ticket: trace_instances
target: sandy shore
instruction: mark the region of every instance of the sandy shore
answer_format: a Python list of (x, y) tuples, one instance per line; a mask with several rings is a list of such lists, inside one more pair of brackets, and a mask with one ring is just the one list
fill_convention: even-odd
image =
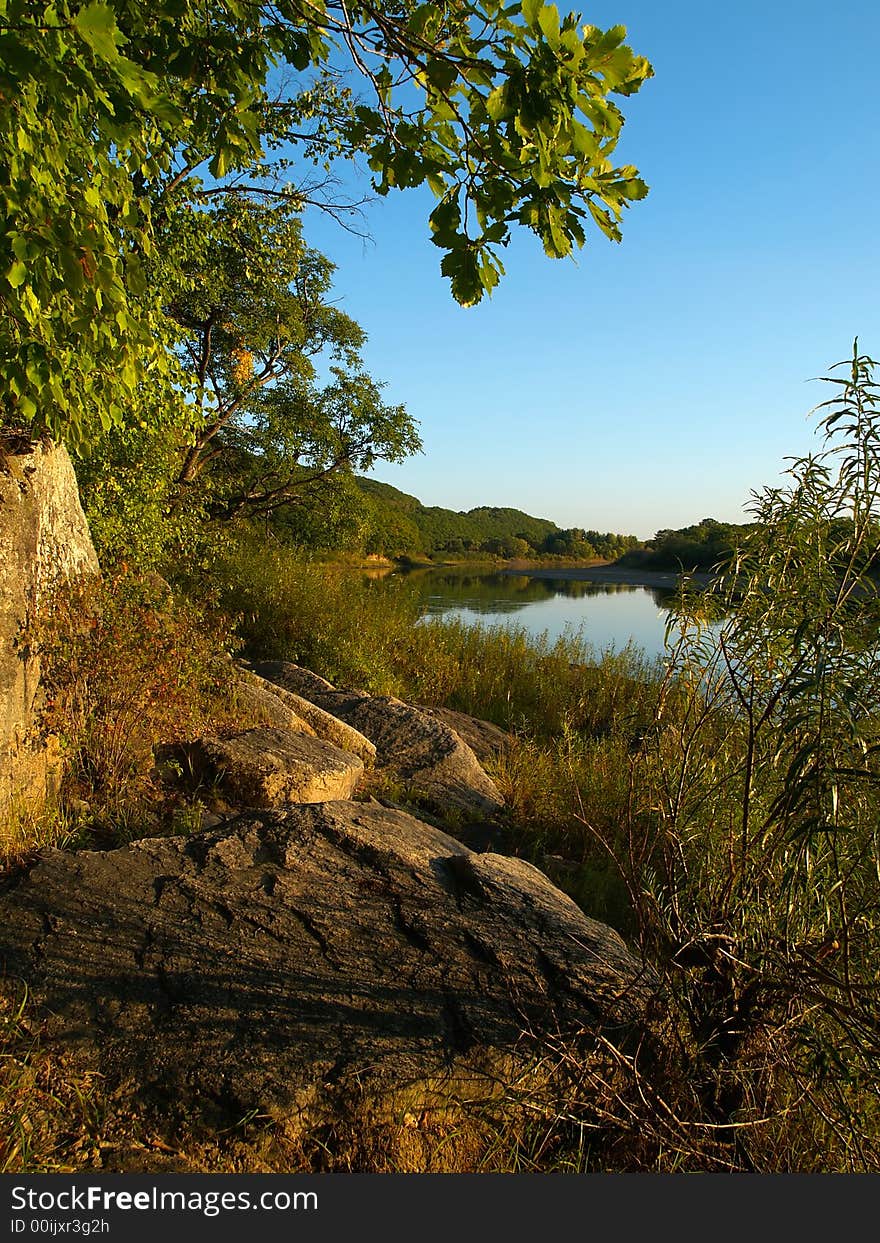
[[(681, 575), (673, 571), (642, 571), (632, 568), (608, 566), (544, 568), (543, 567), (504, 569), (501, 573), (544, 579), (567, 580), (663, 588), (674, 590), (678, 587)], [(708, 586), (713, 576), (706, 572), (694, 572), (686, 576), (699, 586)]]

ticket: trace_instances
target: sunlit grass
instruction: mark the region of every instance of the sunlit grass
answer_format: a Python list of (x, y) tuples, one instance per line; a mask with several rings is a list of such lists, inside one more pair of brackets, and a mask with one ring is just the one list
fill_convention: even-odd
[(76, 826), (71, 816), (54, 804), (37, 810), (31, 806), (8, 805), (0, 817), (0, 869), (8, 868), (33, 853), (47, 847), (67, 847), (76, 836)]

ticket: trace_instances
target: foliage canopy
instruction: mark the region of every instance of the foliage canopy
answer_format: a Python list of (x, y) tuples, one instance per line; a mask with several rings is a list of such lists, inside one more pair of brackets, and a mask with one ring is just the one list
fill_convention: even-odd
[[(652, 70), (624, 44), (624, 27), (601, 31), (536, 0), (505, 6), (495, 0), (447, 0), (442, 4), (283, 0), (271, 5), (229, 0), (157, 0), (148, 6), (133, 1), (0, 0), (0, 174), (4, 206), (0, 223), (0, 370), (4, 395), (3, 422), (48, 432), (76, 447), (97, 431), (131, 420), (139, 385), (172, 369), (160, 291), (148, 285), (143, 271), (156, 250), (156, 229), (171, 204), (187, 198), (208, 202), (226, 189), (302, 204), (311, 193), (307, 183), (288, 180), (298, 160), (328, 171), (334, 157), (366, 156), (378, 193), (427, 184), (438, 198), (429, 223), (456, 300), (468, 306), (493, 289), (503, 270), (499, 253), (518, 224), (536, 233), (549, 256), (563, 256), (584, 243), (589, 222), (617, 240), (623, 208), (647, 192), (634, 167), (614, 165), (613, 154), (624, 118), (610, 97), (635, 93)], [(354, 68), (367, 98), (359, 100), (339, 75), (341, 64)], [(281, 73), (292, 74), (290, 86), (278, 87)]]
[(166, 312), (177, 328), (175, 349), (184, 373), (188, 375), (197, 413), (192, 441), (180, 463), (176, 483), (186, 491), (210, 476), (207, 502), (213, 515), (229, 519), (239, 514), (267, 514), (293, 501), (303, 502), (336, 471), (366, 470), (379, 458), (396, 461), (420, 449), (420, 440), (404, 407), (387, 405), (381, 398), (382, 385), (365, 373), (360, 354), (366, 336), (358, 324), (327, 300), (334, 267), (323, 255), (305, 245), (298, 216), (289, 201), (263, 203), (229, 194), (209, 210), (188, 204), (170, 213), (164, 228), (158, 285), (166, 291)]

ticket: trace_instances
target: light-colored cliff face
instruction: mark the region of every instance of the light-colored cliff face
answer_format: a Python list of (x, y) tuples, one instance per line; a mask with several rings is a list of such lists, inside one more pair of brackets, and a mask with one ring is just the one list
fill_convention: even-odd
[(80, 503), (75, 476), (67, 451), (61, 446), (43, 443), (30, 446), (29, 451), (0, 458), (0, 816), (12, 805), (40, 806), (53, 792), (58, 779), (57, 749), (39, 734), (40, 677), (39, 660), (29, 648), (28, 631), (40, 603), (57, 583), (99, 573), (98, 561)]

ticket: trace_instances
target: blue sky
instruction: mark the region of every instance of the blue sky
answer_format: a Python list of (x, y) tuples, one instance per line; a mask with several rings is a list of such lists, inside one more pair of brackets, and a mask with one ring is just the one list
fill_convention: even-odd
[(395, 193), (366, 208), (367, 243), (314, 212), (307, 217), (307, 239), (337, 262), (336, 297), (370, 334), (365, 358), (372, 374), (388, 381), (387, 399), (404, 403), (420, 425), (426, 452), (399, 466), (380, 465), (374, 474), (431, 505), (511, 505), (566, 525), (629, 532), (644, 537), (709, 516), (741, 522), (751, 489), (778, 483), (785, 457), (817, 447), (808, 410), (829, 393), (809, 380), (849, 353), (856, 334), (864, 351), (880, 357), (878, 222), (880, 133), (876, 62), (880, 41), (880, 7), (875, 0), (843, 0), (835, 6), (808, 0), (734, 0), (726, 5), (680, 0), (603, 0), (582, 9), (585, 20), (604, 26), (625, 23), (632, 48), (651, 59), (656, 75), (635, 98), (620, 101), (627, 119), (618, 156), (637, 165), (652, 192), (627, 213), (619, 247), (596, 233), (574, 262), (547, 260), (537, 239), (523, 233), (505, 253), (507, 276), (492, 298), (467, 311), (453, 304), (426, 221), (435, 200), (428, 191)]

